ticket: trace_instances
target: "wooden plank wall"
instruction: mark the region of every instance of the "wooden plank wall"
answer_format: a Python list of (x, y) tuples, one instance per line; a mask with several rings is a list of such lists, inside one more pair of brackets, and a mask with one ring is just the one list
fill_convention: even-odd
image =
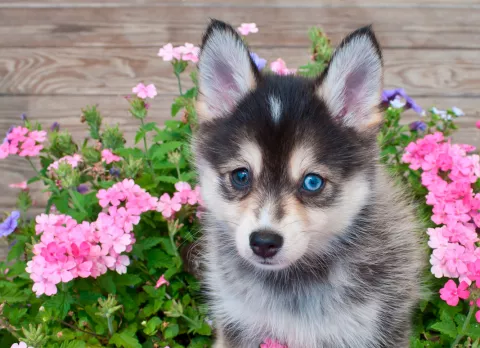
[[(475, 0), (279, 0), (275, 1), (259, 0), (160, 1), (152, 0), (129, 1), (125, 0), (16, 0), (0, 2), (0, 132), (4, 133), (12, 124), (18, 124), (20, 114), (24, 112), (33, 120), (38, 120), (46, 127), (56, 120), (77, 137), (85, 136), (85, 130), (79, 122), (80, 109), (87, 104), (99, 104), (107, 122), (119, 122), (130, 139), (137, 125), (136, 121), (127, 115), (124, 97), (138, 81), (156, 84), (159, 94), (152, 105), (151, 118), (159, 123), (169, 118), (169, 107), (176, 93), (176, 84), (169, 64), (156, 57), (159, 47), (168, 42), (178, 45), (187, 42), (198, 43), (209, 18), (223, 19), (237, 26), (242, 22), (256, 22), (261, 31), (248, 39), (254, 51), (268, 59), (283, 58), (291, 68), (309, 60), (307, 30), (314, 25), (323, 27), (336, 45), (345, 34), (361, 26), (372, 23), (384, 50), (385, 71), (385, 87), (403, 87), (425, 108), (435, 105), (440, 108), (456, 106), (464, 109), (468, 116), (459, 121), (461, 128), (455, 138), (480, 146), (480, 131), (473, 128), (480, 105), (480, 2)], [(33, 172), (23, 159), (12, 158), (0, 162), (0, 209), (10, 211), (14, 206), (15, 196), (7, 184), (27, 179)], [(35, 185), (37, 213), (46, 200)]]

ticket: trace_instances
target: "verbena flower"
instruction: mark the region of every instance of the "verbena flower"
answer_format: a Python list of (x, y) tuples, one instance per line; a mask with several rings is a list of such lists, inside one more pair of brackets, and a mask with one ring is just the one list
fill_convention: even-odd
[(416, 103), (412, 98), (408, 96), (403, 88), (396, 88), (398, 89), (386, 90), (382, 91), (382, 104), (387, 107), (390, 106), (392, 101), (397, 100), (397, 102), (394, 102), (394, 105), (399, 103), (398, 98), (402, 98), (404, 100), (406, 109), (412, 109), (419, 114), (423, 115), (424, 112), (422, 108), (416, 104)]
[(284, 60), (280, 58), (278, 58), (278, 59), (270, 64), (270, 69), (275, 73), (279, 75), (287, 75), (294, 74), (296, 71), (296, 69), (288, 69)]
[(415, 121), (409, 124), (409, 126), (410, 130), (414, 131), (418, 131), (423, 132), (427, 129), (427, 126), (425, 122), (421, 121)]
[(267, 61), (268, 60), (259, 57), (256, 53), (252, 52), (251, 51), (250, 56), (254, 62), (257, 67), (260, 71), (264, 69), (266, 65)]
[(101, 151), (102, 161), (106, 162), (106, 164), (110, 164), (114, 162), (118, 162), (121, 161), (121, 157), (118, 156), (114, 154), (113, 153), (110, 149), (105, 149)]
[(441, 290), (440, 288), (440, 297), (447, 302), (450, 306), (456, 306), (460, 299), (467, 299), (470, 294), (468, 290), (467, 291), (468, 285), (466, 282), (461, 282), (458, 288), (453, 280), (449, 280)]
[(163, 274), (157, 281), (155, 287), (156, 288), (158, 288), (162, 286), (163, 285), (170, 285), (170, 284), (165, 278)]
[(158, 56), (163, 58), (164, 61), (170, 61), (174, 59), (180, 59), (181, 55), (181, 53), (179, 49), (178, 48), (174, 48), (172, 44), (168, 43), (161, 48), (160, 49), (158, 53)]
[(157, 95), (157, 91), (155, 86), (152, 84), (150, 84), (146, 86), (142, 83), (139, 83), (138, 85), (132, 88), (132, 92), (136, 94), (138, 98), (144, 99), (148, 98), (152, 98), (152, 99)]
[(18, 211), (14, 211), (1, 223), (0, 224), (0, 237), (4, 237), (9, 235), (13, 232), (14, 232), (18, 225), (18, 220), (20, 216), (20, 212)]
[(43, 214), (36, 217), (35, 234), (42, 234), (40, 242), (33, 246), (34, 257), (27, 264), (26, 270), (34, 282), (33, 291), (38, 295), (54, 295), (57, 291), (57, 284), (61, 282), (67, 282), (75, 278), (97, 277), (105, 273), (110, 269), (120, 274), (125, 273), (130, 261), (127, 255), (121, 253), (130, 252), (135, 241), (133, 230), (134, 225), (138, 224), (142, 213), (157, 209), (157, 200), (128, 178), (106, 190), (100, 190), (97, 195), (100, 205), (107, 210), (99, 214), (97, 220), (92, 223), (86, 222), (78, 223), (68, 215)]
[(22, 182), (10, 184), (9, 185), (10, 188), (19, 188), (23, 190), (26, 190), (28, 188), (27, 185), (27, 181), (22, 181)]
[(240, 33), (241, 34), (245, 36), (249, 35), (251, 33), (257, 33), (258, 31), (258, 27), (257, 29), (256, 23), (242, 23), (237, 29)]

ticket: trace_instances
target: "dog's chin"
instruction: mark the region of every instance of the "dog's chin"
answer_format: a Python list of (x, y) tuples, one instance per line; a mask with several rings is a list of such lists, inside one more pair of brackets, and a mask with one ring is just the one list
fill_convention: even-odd
[(253, 257), (247, 260), (252, 264), (252, 265), (258, 269), (268, 271), (276, 271), (284, 269), (290, 266), (290, 263), (289, 263), (284, 260), (281, 261), (273, 259), (264, 259), (257, 257)]

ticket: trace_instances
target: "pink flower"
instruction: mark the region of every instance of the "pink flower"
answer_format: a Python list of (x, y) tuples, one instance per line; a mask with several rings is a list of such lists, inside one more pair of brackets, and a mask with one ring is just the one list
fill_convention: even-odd
[(151, 98), (153, 99), (157, 94), (157, 92), (156, 87), (152, 84), (150, 84), (146, 86), (142, 83), (140, 83), (132, 89), (132, 92), (136, 94), (138, 97), (142, 99)]
[(476, 127), (476, 128), (480, 129), (480, 120), (479, 120), (475, 123)]
[(21, 151), (19, 152), (19, 156), (24, 157), (28, 156), (30, 157), (34, 157), (38, 155), (43, 148), (43, 145), (37, 145), (35, 141), (30, 138), (28, 138), (22, 143), (21, 147)]
[(156, 283), (155, 288), (157, 288), (157, 289), (161, 286), (166, 284), (167, 286), (171, 284), (164, 278), (164, 275), (162, 275), (158, 280)]
[(30, 346), (29, 346), (24, 342), (18, 342), (20, 343), (16, 343), (12, 344), (10, 348), (34, 348)]
[(466, 299), (470, 296), (470, 292), (467, 289), (469, 285), (465, 282), (461, 282), (457, 289), (456, 283), (450, 279), (440, 291), (440, 296), (448, 305), (452, 306), (456, 306), (458, 303), (460, 298), (462, 299)]
[(174, 48), (172, 44), (168, 43), (161, 48), (160, 49), (158, 53), (158, 56), (163, 58), (164, 61), (170, 61), (174, 59), (180, 59), (181, 57), (181, 49), (177, 48)]
[(14, 127), (7, 136), (7, 139), (11, 142), (15, 142), (17, 143), (22, 142), (26, 140), (26, 135), (27, 135), (29, 131), (28, 129), (24, 127), (18, 126), (19, 127)]
[(82, 156), (78, 154), (74, 154), (73, 156), (68, 155), (63, 157), (49, 165), (48, 170), (50, 171), (54, 169), (58, 169), (59, 164), (62, 163), (68, 163), (72, 168), (76, 168), (83, 160)]
[(10, 153), (9, 143), (7, 140), (0, 145), (0, 159), (4, 159), (7, 158)]
[(169, 193), (164, 193), (160, 198), (158, 203), (157, 210), (157, 211), (162, 212), (162, 215), (166, 218), (171, 218), (174, 213), (179, 211), (181, 208), (181, 204), (179, 198), (174, 196), (172, 199), (168, 194)]
[(294, 69), (288, 69), (285, 62), (280, 58), (278, 58), (278, 59), (270, 64), (270, 69), (274, 72), (279, 75), (285, 75), (294, 74), (296, 70)]
[(28, 137), (38, 143), (43, 143), (46, 139), (47, 133), (44, 131), (31, 131), (28, 135)]
[(242, 35), (246, 36), (250, 34), (251, 33), (257, 33), (258, 31), (258, 27), (257, 29), (256, 23), (242, 23), (237, 29)]
[(177, 192), (173, 193), (175, 198), (176, 196), (181, 204), (186, 204), (188, 201), (192, 191), (191, 187), (188, 183), (184, 182), (177, 182), (175, 185)]
[(115, 162), (121, 161), (121, 157), (118, 156), (112, 153), (113, 152), (109, 149), (104, 149), (101, 154), (102, 158), (102, 160), (106, 162), (106, 164), (109, 164)]
[(19, 188), (23, 190), (26, 190), (27, 188), (27, 183), (26, 181), (22, 181), (24, 182), (14, 183), (9, 185), (10, 188)]
[(264, 343), (263, 342), (260, 346), (260, 348), (287, 348), (287, 346), (285, 346), (269, 338), (267, 338)]
[(193, 45), (193, 44), (189, 43), (185, 43), (185, 46), (181, 46), (177, 49), (181, 52), (181, 59), (184, 61), (190, 61), (194, 63), (198, 63), (199, 59), (200, 48)]

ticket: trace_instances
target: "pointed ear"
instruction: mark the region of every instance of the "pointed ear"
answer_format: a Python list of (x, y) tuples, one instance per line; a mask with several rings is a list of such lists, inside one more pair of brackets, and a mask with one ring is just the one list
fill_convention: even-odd
[(321, 78), (318, 90), (318, 94), (328, 107), (335, 120), (347, 126), (356, 128), (360, 130), (368, 128), (381, 123), (381, 114), (376, 110), (381, 100), (381, 93), (383, 82), (383, 67), (380, 47), (370, 26), (359, 29), (347, 36), (335, 51), (328, 67)]
[(251, 58), (248, 49), (240, 37), (232, 27), (218, 20), (212, 20), (204, 36), (198, 66), (199, 97), (197, 103), (197, 111), (200, 121), (228, 115), (247, 93), (255, 88), (260, 75), (258, 70)]

